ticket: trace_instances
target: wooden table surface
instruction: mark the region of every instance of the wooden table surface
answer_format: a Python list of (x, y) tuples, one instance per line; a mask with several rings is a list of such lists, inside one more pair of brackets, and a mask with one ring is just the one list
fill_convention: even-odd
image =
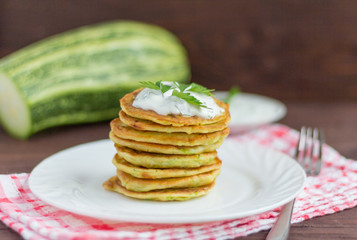
[[(58, 151), (74, 145), (100, 139), (107, 138), (109, 127), (108, 122), (94, 124), (63, 127), (49, 130), (38, 134), (34, 136), (28, 141), (20, 141), (9, 137), (1, 128), (0, 133), (0, 174), (13, 173), (30, 172), (34, 166), (46, 157)], [(323, 128), (325, 132), (326, 142), (332, 146), (345, 156), (352, 159), (357, 159), (357, 137), (356, 133), (357, 127), (357, 102), (339, 102), (335, 103), (309, 102), (304, 103), (291, 101), (286, 103), (288, 110), (287, 116), (280, 122), (294, 128), (299, 129), (302, 125), (317, 126)], [(293, 225), (291, 230), (290, 239), (357, 239), (357, 208), (353, 208), (341, 212), (326, 216), (316, 218)], [(0, 222), (0, 239), (4, 240), (9, 239), (20, 239), (19, 235)], [(268, 231), (264, 231), (242, 238), (243, 239), (264, 239)]]

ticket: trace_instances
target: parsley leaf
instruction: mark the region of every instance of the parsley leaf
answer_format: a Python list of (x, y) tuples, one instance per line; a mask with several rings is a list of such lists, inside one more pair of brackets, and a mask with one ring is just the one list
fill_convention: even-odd
[(145, 86), (145, 87), (157, 90), (160, 90), (160, 85), (157, 85), (157, 83), (155, 83), (148, 81), (142, 81), (139, 83)]
[(158, 81), (155, 83), (148, 81), (141, 81), (143, 82), (139, 82), (143, 85), (148, 88), (154, 89), (155, 90), (159, 90), (163, 93), (164, 93), (171, 89), (171, 86), (167, 85), (165, 85), (165, 84), (161, 82), (163, 81)]
[(188, 93), (180, 92), (176, 90), (174, 90), (172, 94), (172, 95), (180, 98), (191, 104), (192, 104), (196, 105), (200, 107), (207, 108), (205, 105), (203, 105), (201, 101), (200, 101), (196, 98)]
[(181, 84), (177, 82), (174, 82), (175, 85), (179, 88), (180, 92), (184, 92), (188, 87), (188, 85), (186, 84), (182, 84), (181, 82)]
[(171, 89), (171, 87), (172, 86), (168, 85), (163, 84), (160, 80), (160, 89), (162, 93), (164, 93)]
[(189, 86), (189, 88), (190, 86), (189, 91), (193, 92), (200, 93), (204, 94), (208, 96), (211, 96), (211, 92), (215, 90), (213, 89), (208, 89), (198, 84), (194, 83), (193, 83)]

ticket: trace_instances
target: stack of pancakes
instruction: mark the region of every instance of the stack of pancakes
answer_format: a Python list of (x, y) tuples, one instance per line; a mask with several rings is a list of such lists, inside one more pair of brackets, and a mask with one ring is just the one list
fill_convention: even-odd
[(216, 150), (222, 143), (224, 139), (229, 133), (227, 126), (230, 120), (229, 105), (215, 99), (216, 104), (224, 109), (224, 113), (211, 119), (206, 119), (195, 116), (191, 117), (186, 117), (179, 115), (160, 115), (153, 111), (133, 107), (132, 104), (137, 94), (143, 89), (139, 89), (124, 96), (120, 101), (122, 109), (119, 114), (119, 118), (112, 120), (111, 125), (110, 139), (114, 142), (117, 153), (112, 160), (117, 169), (117, 174), (102, 184), (105, 189), (121, 193), (127, 196), (140, 199), (146, 199), (164, 201), (185, 200), (205, 195), (214, 187), (216, 177), (220, 174), (221, 161), (217, 156)]

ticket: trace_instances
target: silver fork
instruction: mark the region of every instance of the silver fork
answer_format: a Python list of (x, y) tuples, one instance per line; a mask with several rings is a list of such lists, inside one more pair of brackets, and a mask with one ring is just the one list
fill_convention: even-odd
[[(300, 133), (295, 155), (295, 158), (303, 168), (308, 176), (316, 176), (320, 173), (322, 162), (322, 154), (323, 136), (322, 131), (316, 128), (313, 129), (309, 127), (302, 127)], [(278, 218), (274, 225), (268, 234), (265, 240), (284, 240), (288, 238), (290, 227), (291, 218), (293, 210), (295, 199), (284, 205)]]

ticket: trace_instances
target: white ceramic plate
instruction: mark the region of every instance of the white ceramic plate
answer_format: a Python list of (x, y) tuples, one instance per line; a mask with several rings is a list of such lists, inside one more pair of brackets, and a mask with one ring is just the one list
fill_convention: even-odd
[(29, 179), (29, 187), (36, 196), (49, 204), (71, 212), (96, 218), (119, 221), (162, 223), (189, 223), (231, 219), (264, 212), (282, 205), (293, 199), (303, 188), (306, 177), (301, 167), (291, 158), (286, 155), (252, 144), (241, 144), (227, 138), (219, 150), (219, 155), (223, 162), (222, 171), (217, 180), (214, 190), (204, 197), (181, 202), (158, 202), (132, 199), (116, 193), (104, 190), (101, 185), (107, 179), (115, 174), (115, 168), (111, 162), (114, 151), (113, 143), (108, 140), (103, 140), (79, 145), (57, 153), (42, 161), (32, 172)]
[[(230, 103), (231, 122), (230, 122), (229, 126), (231, 129), (231, 133), (235, 133), (253, 128), (264, 124), (271, 123), (277, 121), (281, 119), (285, 116), (287, 111), (285, 105), (281, 102), (272, 98), (260, 95), (242, 92), (233, 97)], [(229, 93), (225, 91), (218, 91), (213, 94), (219, 99), (224, 99)]]

